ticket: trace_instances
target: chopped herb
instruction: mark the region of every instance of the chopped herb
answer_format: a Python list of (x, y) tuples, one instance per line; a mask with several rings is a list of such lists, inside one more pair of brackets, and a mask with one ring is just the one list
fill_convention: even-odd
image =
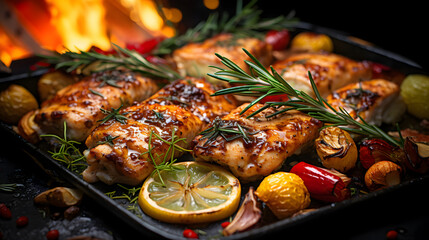
[(221, 120), (218, 116), (213, 122), (211, 127), (207, 129), (199, 134), (204, 136), (200, 139), (208, 139), (204, 144), (204, 146), (211, 143), (216, 140), (219, 135), (228, 142), (237, 139), (242, 138), (245, 143), (251, 142), (252, 135), (259, 133), (260, 131), (250, 132), (250, 128), (241, 125), (237, 122)]
[(102, 108), (99, 109), (107, 116), (97, 122), (101, 122), (101, 124), (103, 124), (108, 121), (108, 120), (113, 119), (123, 124), (127, 123), (124, 121), (128, 119), (125, 115), (129, 112), (121, 113), (120, 112), (120, 111), (123, 106), (123, 104), (121, 104), (121, 106), (116, 109), (115, 108), (111, 108), (111, 111), (106, 110)]
[(157, 118), (161, 120), (165, 119), (164, 118), (163, 114), (159, 112), (155, 111), (157, 110), (152, 110)]
[(90, 92), (103, 98), (105, 98), (101, 93), (90, 88), (89, 89)]
[(114, 145), (113, 140), (119, 137), (119, 136), (112, 137), (111, 135), (108, 135), (103, 138), (105, 140), (101, 141), (98, 141), (96, 144), (96, 146), (100, 145), (107, 144), (111, 146), (113, 146)]
[(59, 143), (59, 148), (54, 151), (49, 151), (52, 158), (66, 165), (67, 169), (80, 173), (87, 167), (86, 162), (86, 158), (76, 146), (80, 144), (79, 142), (71, 140), (67, 140), (67, 132), (66, 123), (64, 120), (64, 134), (63, 138), (52, 134), (40, 135), (40, 137), (51, 137), (56, 139)]

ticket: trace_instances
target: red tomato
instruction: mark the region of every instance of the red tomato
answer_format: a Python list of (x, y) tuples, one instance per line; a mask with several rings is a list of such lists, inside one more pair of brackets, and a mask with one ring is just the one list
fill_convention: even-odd
[(276, 31), (278, 30), (271, 30), (267, 33), (265, 37), (265, 41), (273, 47), (273, 50), (280, 50), (285, 49), (288, 45), (290, 41), (290, 33), (288, 30), (284, 29), (285, 30)]
[(183, 232), (183, 236), (187, 238), (192, 238), (196, 239), (198, 238), (198, 234), (194, 231), (191, 229), (185, 229)]
[(267, 102), (284, 102), (288, 100), (288, 95), (286, 94), (279, 94), (281, 95), (276, 95), (268, 96), (264, 97), (262, 100), (258, 101), (263, 104)]
[(222, 228), (225, 228), (230, 225), (230, 222), (228, 221), (221, 223)]
[(24, 216), (19, 217), (16, 221), (16, 226), (19, 227), (23, 227), (27, 225), (29, 220), (28, 217)]

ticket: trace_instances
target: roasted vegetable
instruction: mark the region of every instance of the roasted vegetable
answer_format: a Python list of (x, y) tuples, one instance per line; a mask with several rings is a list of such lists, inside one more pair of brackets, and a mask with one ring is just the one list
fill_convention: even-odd
[(429, 119), (429, 76), (417, 74), (412, 74), (407, 76), (404, 80), (401, 85), (401, 95), (405, 102), (407, 106), (408, 112), (419, 118), (424, 119)]
[(21, 118), (24, 114), (30, 111), (38, 108), (38, 103), (34, 96), (25, 88), (19, 85), (11, 84), (8, 88), (0, 93), (0, 120), (10, 124), (16, 124)]
[(262, 212), (260, 208), (260, 204), (254, 194), (254, 188), (250, 187), (248, 192), (245, 197), (236, 215), (231, 223), (226, 226), (222, 232), (224, 236), (228, 236), (234, 234), (234, 233), (243, 231), (253, 226), (260, 220), (262, 216)]
[(38, 132), (38, 127), (36, 123), (34, 122), (34, 118), (36, 110), (32, 110), (24, 115), (19, 121), (18, 124), (18, 131), (19, 135), (29, 142), (35, 144), (33, 143), (37, 143), (40, 140)]
[(349, 133), (337, 127), (328, 127), (321, 130), (319, 134), (319, 138), (315, 139), (315, 144), (317, 153), (321, 160), (324, 167), (328, 168), (332, 168), (344, 173), (346, 172), (355, 166), (358, 157), (356, 144), (354, 142)]
[(372, 165), (367, 171), (365, 175), (365, 183), (370, 191), (374, 191), (383, 188), (399, 184), (401, 180), (401, 173), (402, 169), (399, 165), (390, 161), (381, 161)]
[(320, 34), (311, 32), (304, 32), (297, 34), (292, 40), (291, 45), (291, 49), (297, 51), (303, 51), (316, 52), (321, 51), (332, 52), (333, 50), (333, 44), (331, 38), (324, 34)]
[(61, 89), (65, 87), (74, 83), (76, 83), (75, 82), (74, 78), (70, 75), (68, 75), (60, 71), (52, 71), (54, 72), (49, 72), (45, 74), (39, 79), (38, 84), (38, 88), (39, 96), (41, 101), (44, 101), (51, 98)]
[(64, 187), (55, 187), (57, 188), (50, 189), (41, 193), (34, 198), (34, 201), (36, 204), (47, 205), (58, 207), (69, 207), (78, 204), (82, 200), (83, 194), (80, 190)]
[(405, 140), (404, 145), (404, 149), (406, 157), (404, 161), (404, 165), (409, 169), (415, 172), (422, 173), (426, 173), (429, 169), (429, 143), (427, 142), (419, 142), (415, 140), (415, 139), (411, 137), (407, 137)]
[(392, 161), (398, 163), (404, 162), (405, 158), (404, 151), (400, 148), (396, 146), (391, 145), (384, 140), (380, 139), (366, 139), (362, 141), (359, 150), (359, 159), (363, 167), (367, 169), (377, 162), (382, 161)]
[(258, 187), (255, 193), (256, 196), (267, 205), (277, 218), (282, 219), (289, 217), (298, 212), (308, 207), (311, 201), (309, 193), (302, 179), (296, 174), (284, 172), (278, 172), (265, 177)]
[(290, 172), (296, 174), (302, 179), (312, 198), (327, 202), (337, 202), (341, 201), (350, 197), (350, 190), (346, 187), (350, 182), (352, 180), (345, 175), (334, 170), (329, 170), (318, 167), (304, 162), (300, 162), (292, 167)]

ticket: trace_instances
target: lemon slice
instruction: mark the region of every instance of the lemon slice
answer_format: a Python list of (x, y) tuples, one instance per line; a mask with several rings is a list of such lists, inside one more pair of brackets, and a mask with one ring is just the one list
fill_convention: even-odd
[(190, 161), (172, 164), (175, 167), (171, 170), (162, 170), (159, 175), (155, 174), (147, 179), (144, 183), (139, 194), (138, 202), (143, 211), (148, 215), (163, 222), (191, 224), (216, 221), (230, 216), (235, 212), (239, 204), (241, 191), (241, 187), (238, 179), (229, 172), (221, 167), (205, 163)]

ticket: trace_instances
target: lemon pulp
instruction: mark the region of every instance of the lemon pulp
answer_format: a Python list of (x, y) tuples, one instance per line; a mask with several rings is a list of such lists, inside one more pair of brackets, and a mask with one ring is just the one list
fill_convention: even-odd
[(177, 223), (198, 223), (218, 220), (230, 216), (237, 208), (239, 203), (241, 191), (239, 181), (230, 173), (226, 170), (220, 167), (204, 163), (190, 162), (176, 163), (173, 170), (164, 170), (147, 179), (143, 185), (139, 197), (139, 203), (145, 213), (161, 221)]

